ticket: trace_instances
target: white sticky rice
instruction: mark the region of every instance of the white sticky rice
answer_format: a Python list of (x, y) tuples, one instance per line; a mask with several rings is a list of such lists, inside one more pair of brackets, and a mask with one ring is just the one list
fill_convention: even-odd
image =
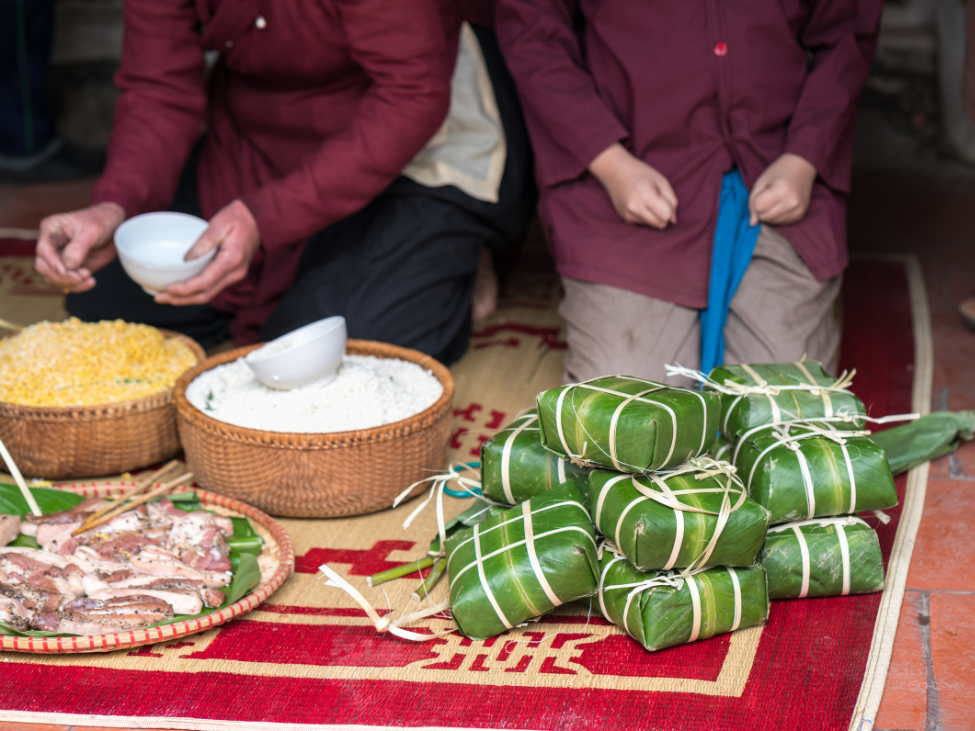
[(364, 429), (389, 424), (418, 414), (435, 403), (443, 392), (442, 383), (430, 372), (409, 361), (346, 354), (335, 380), (323, 386), (311, 386), (285, 391), (268, 388), (258, 381), (246, 363), (241, 359), (208, 370), (193, 380), (185, 392), (191, 404), (212, 418), (237, 426), (277, 432), (322, 433)]

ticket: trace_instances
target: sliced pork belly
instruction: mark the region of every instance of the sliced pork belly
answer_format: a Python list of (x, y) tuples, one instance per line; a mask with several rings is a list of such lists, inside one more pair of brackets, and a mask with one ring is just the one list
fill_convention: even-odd
[(45, 613), (56, 611), (61, 604), (74, 599), (74, 595), (69, 597), (62, 593), (51, 579), (41, 577), (33, 580), (31, 584), (20, 582), (0, 583), (0, 596), (15, 600), (32, 612)]
[(162, 576), (176, 576), (204, 582), (209, 588), (219, 588), (230, 583), (231, 575), (229, 571), (224, 572), (193, 569), (185, 564), (173, 553), (164, 549), (150, 545), (145, 548), (131, 560), (131, 567), (140, 573)]
[(152, 540), (141, 533), (133, 532), (123, 532), (107, 535), (99, 535), (92, 540), (86, 541), (86, 545), (97, 553), (101, 559), (122, 563), (130, 560), (132, 556), (138, 553), (146, 546), (151, 544)]
[(69, 511), (60, 511), (39, 516), (26, 516), (21, 531), (26, 535), (36, 536), (41, 525), (60, 525), (71, 523), (80, 522), (109, 503), (102, 498), (90, 498), (83, 501)]
[(229, 537), (233, 535), (233, 522), (228, 518), (203, 511), (196, 511), (185, 514), (185, 517), (175, 519), (175, 524), (170, 535), (170, 548), (182, 551), (199, 547), (207, 549), (213, 546), (215, 537), (219, 535)]
[(78, 566), (83, 572), (90, 574), (101, 573), (110, 574), (119, 571), (132, 571), (131, 565), (127, 562), (105, 560), (98, 553), (88, 546), (80, 546), (72, 555), (68, 557), (72, 563)]
[(153, 596), (163, 600), (171, 606), (177, 615), (194, 615), (200, 613), (206, 605), (209, 609), (219, 606), (224, 600), (224, 594), (218, 590), (207, 588), (203, 582), (184, 579), (154, 579), (150, 577), (140, 577), (123, 581), (90, 595), (94, 599), (143, 595)]
[(83, 581), (85, 575), (77, 565), (70, 564), (64, 569), (62, 569), (62, 573), (67, 583), (69, 590), (74, 596), (79, 597), (84, 596), (86, 593), (84, 586)]
[(0, 550), (0, 569), (13, 580), (29, 582), (33, 577), (61, 577), (69, 564), (63, 558), (38, 549), (5, 547)]
[(53, 553), (57, 553), (57, 549), (51, 550), (46, 546), (53, 540), (64, 534), (69, 535), (82, 524), (80, 520), (67, 523), (44, 523), (39, 525), (35, 537), (38, 543), (43, 549)]
[(108, 634), (143, 629), (155, 623), (173, 618), (174, 612), (170, 605), (157, 597), (144, 595), (129, 596), (104, 599), (82, 598), (69, 603), (61, 609), (56, 629), (60, 633), (83, 635)]
[(13, 598), (0, 595), (0, 622), (9, 626), (18, 631), (27, 631), (30, 627), (30, 621), (33, 613), (29, 610), (18, 600)]
[(0, 514), (0, 547), (4, 547), (16, 539), (20, 533), (22, 520), (19, 516)]
[(158, 501), (146, 504), (148, 519), (151, 525), (171, 528), (174, 523), (186, 517), (187, 513), (177, 507), (168, 499), (164, 498)]

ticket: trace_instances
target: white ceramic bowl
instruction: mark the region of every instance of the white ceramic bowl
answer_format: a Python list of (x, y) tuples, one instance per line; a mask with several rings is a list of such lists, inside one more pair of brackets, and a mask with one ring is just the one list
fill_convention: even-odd
[(171, 284), (188, 280), (201, 272), (216, 253), (216, 248), (196, 259), (184, 261), (183, 257), (207, 228), (208, 222), (192, 215), (170, 212), (155, 212), (136, 216), (122, 223), (115, 233), (115, 242), (120, 261), (126, 273), (148, 293), (154, 296)]
[(328, 383), (335, 378), (346, 349), (347, 331), (345, 319), (340, 316), (334, 316), (307, 325), (272, 341), (263, 347), (249, 353), (244, 359), (257, 378), (268, 387), (285, 390), (307, 386), (320, 386)]

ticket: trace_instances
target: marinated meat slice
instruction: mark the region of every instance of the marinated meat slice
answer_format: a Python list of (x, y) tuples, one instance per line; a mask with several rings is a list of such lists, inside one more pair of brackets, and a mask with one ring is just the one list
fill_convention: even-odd
[(96, 635), (139, 630), (161, 621), (172, 619), (174, 615), (172, 607), (164, 601), (156, 597), (144, 595), (123, 596), (104, 599), (81, 598), (69, 603), (62, 608), (56, 630), (60, 633), (83, 635)]
[(50, 632), (56, 632), (59, 619), (57, 612), (51, 612), (44, 614), (39, 614), (35, 613), (32, 617), (30, 623), (32, 629)]
[[(64, 569), (68, 564), (58, 557), (36, 549), (12, 549), (8, 548), (0, 549), (0, 568), (8, 577), (12, 581), (31, 583), (36, 579), (51, 578), (61, 578), (64, 574)], [(53, 560), (62, 565), (47, 563), (48, 560)]]
[(180, 553), (197, 547), (207, 549), (213, 547), (216, 535), (229, 537), (233, 535), (233, 522), (228, 518), (203, 511), (187, 513), (183, 518), (175, 520), (175, 524), (170, 535), (170, 548), (175, 549)]
[(221, 556), (216, 550), (205, 551), (198, 549), (194, 549), (189, 551), (183, 552), (180, 556), (181, 561), (188, 566), (194, 569), (208, 571), (231, 571), (232, 565), (227, 557)]
[(21, 530), (27, 535), (36, 535), (40, 525), (57, 525), (83, 521), (85, 518), (110, 503), (100, 498), (90, 498), (83, 501), (70, 510), (50, 513), (39, 516), (30, 515), (25, 517), (23, 526)]
[[(65, 595), (60, 592), (51, 579), (40, 577), (33, 580), (31, 584), (17, 582), (0, 584), (0, 594), (4, 597), (18, 601), (27, 609), (33, 612), (44, 613), (56, 611), (63, 602)], [(72, 595), (69, 599), (75, 599)]]
[[(126, 592), (138, 593), (140, 591), (163, 599), (172, 605), (177, 614), (195, 614), (201, 611), (203, 606), (214, 608), (220, 606), (225, 600), (225, 595), (222, 591), (208, 588), (203, 582), (177, 577), (159, 578), (143, 576), (138, 576), (115, 583), (96, 593), (88, 595), (97, 598), (105, 598), (109, 596), (124, 596)], [(198, 601), (202, 606), (194, 609), (196, 601), (191, 604), (188, 599), (181, 599), (181, 595)]]
[(112, 573), (118, 571), (125, 571), (133, 569), (128, 562), (111, 561), (103, 559), (98, 553), (88, 546), (81, 546), (69, 557), (71, 562), (77, 565), (86, 573)]
[(150, 525), (171, 528), (175, 521), (183, 519), (188, 513), (175, 507), (169, 499), (164, 498), (156, 502), (146, 504), (148, 517)]
[(70, 535), (72, 531), (81, 526), (81, 520), (67, 523), (47, 523), (39, 525), (35, 537), (38, 543), (46, 550), (53, 553), (57, 553), (56, 549), (50, 549), (46, 547), (52, 540), (64, 534)]
[(5, 560), (13, 560), (12, 557), (17, 556), (27, 557), (33, 561), (48, 566), (55, 566), (63, 569), (70, 563), (62, 557), (39, 549), (22, 547), (15, 547), (7, 546), (0, 549), (0, 561)]
[(230, 572), (219, 572), (193, 569), (181, 562), (177, 556), (170, 552), (155, 546), (147, 546), (141, 553), (131, 559), (131, 567), (140, 573), (164, 576), (178, 576), (204, 582), (209, 588), (218, 588), (229, 584), (231, 577)]
[(202, 593), (207, 588), (200, 582), (194, 582), (187, 580), (157, 579), (130, 587), (113, 586), (91, 595), (95, 599), (144, 595), (157, 597), (170, 605), (176, 614), (183, 615), (195, 615), (202, 611), (204, 604)]
[(87, 537), (89, 533), (106, 535), (114, 533), (118, 533), (138, 531), (142, 531), (149, 527), (149, 522), (146, 509), (144, 505), (123, 513), (117, 516), (106, 523), (97, 526), (90, 531), (82, 535), (82, 537)]
[(0, 514), (0, 547), (4, 547), (16, 539), (20, 533), (22, 520), (19, 516)]
[(78, 566), (71, 564), (61, 571), (65, 577), (69, 589), (72, 594), (77, 597), (84, 596), (86, 593), (83, 582), (84, 574)]
[(140, 552), (142, 548), (152, 543), (151, 539), (139, 533), (133, 532), (124, 532), (105, 536), (100, 535), (96, 539), (86, 542), (89, 548), (93, 549), (102, 559), (111, 561), (122, 562), (128, 561), (134, 555)]
[(18, 631), (25, 631), (29, 629), (30, 621), (32, 614), (19, 600), (1, 595), (0, 596), (0, 622), (9, 626)]
[(83, 541), (80, 537), (72, 536), (73, 531), (81, 526), (81, 522), (71, 523), (39, 526), (36, 538), (42, 549), (50, 553), (60, 555), (69, 555), (75, 551), (78, 546), (82, 545)]

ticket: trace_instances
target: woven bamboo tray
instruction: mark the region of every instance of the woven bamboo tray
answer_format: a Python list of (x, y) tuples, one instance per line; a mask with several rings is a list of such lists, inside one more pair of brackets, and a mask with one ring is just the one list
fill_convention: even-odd
[[(180, 452), (172, 389), (135, 400), (102, 405), (69, 407), (32, 407), (0, 402), (0, 438), (7, 447), (19, 468), (27, 476), (61, 480), (83, 477), (118, 474), (146, 467), (169, 459)], [(204, 351), (195, 341), (181, 334), (162, 330), (165, 336), (181, 340), (193, 350), (199, 362), (206, 358)]]
[[(253, 610), (275, 592), (294, 571), (295, 558), (291, 540), (282, 527), (266, 514), (236, 500), (202, 490), (192, 490), (198, 494), (202, 506), (226, 516), (249, 518), (255, 529), (266, 542), (258, 558), (262, 577), (260, 584), (248, 595), (226, 608), (200, 618), (144, 630), (103, 635), (37, 638), (0, 634), (0, 651), (55, 654), (105, 652), (163, 642), (208, 630)], [(135, 482), (114, 482), (71, 485), (60, 488), (89, 497), (112, 497), (133, 486)], [(182, 487), (173, 492), (188, 492), (188, 488)]]
[(408, 360), (430, 370), (443, 384), (443, 393), (435, 404), (413, 417), (384, 426), (355, 431), (314, 434), (272, 432), (238, 427), (213, 419), (189, 403), (184, 392), (191, 381), (204, 371), (237, 359), (259, 346), (242, 347), (210, 358), (185, 373), (176, 384), (175, 396), (180, 434), (188, 464), (198, 483), (210, 490), (240, 499), (273, 515), (293, 517), (332, 517), (358, 515), (389, 508), (397, 495), (413, 483), (444, 469), (453, 411), (454, 382), (448, 370), (436, 360), (417, 351), (372, 341), (348, 340), (347, 353)]

